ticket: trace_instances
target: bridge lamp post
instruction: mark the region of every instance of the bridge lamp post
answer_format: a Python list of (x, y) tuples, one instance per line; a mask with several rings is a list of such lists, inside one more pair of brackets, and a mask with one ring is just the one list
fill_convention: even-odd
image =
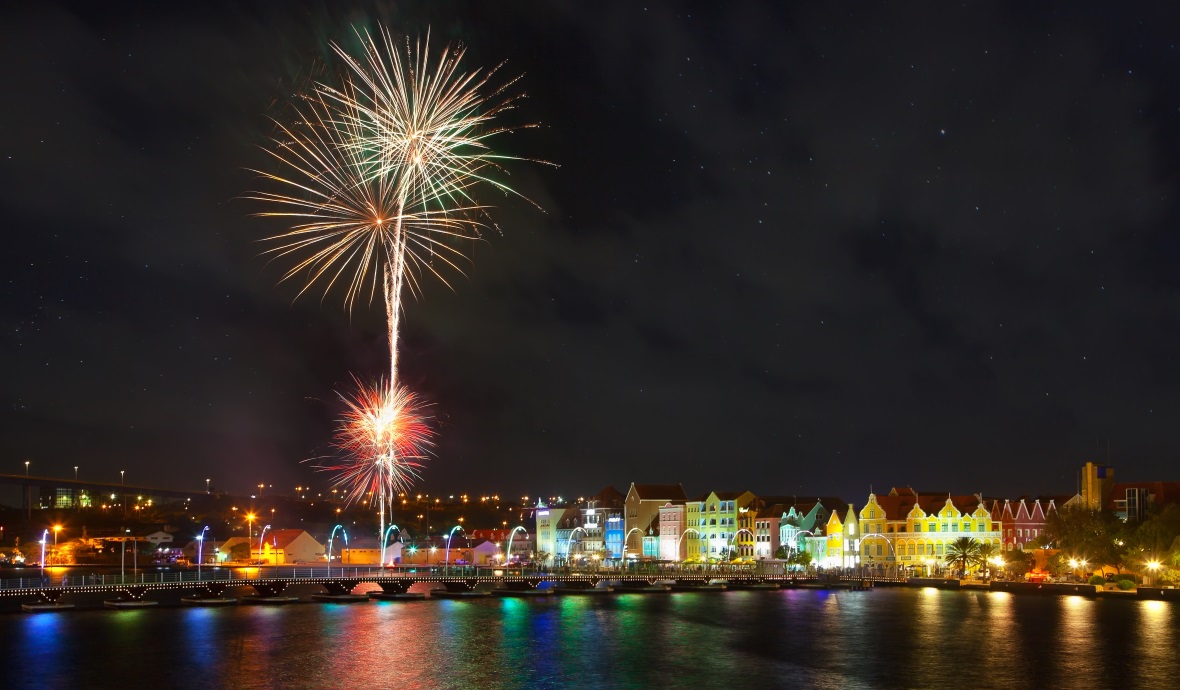
[(694, 528), (687, 528), (682, 533), (678, 539), (676, 549), (676, 559), (680, 559), (680, 550), (683, 538), (688, 532), (692, 532), (697, 535), (698, 541), (701, 537), (701, 533)]
[(265, 532), (272, 527), (268, 523), (262, 530), (260, 534), (259, 559), (260, 563), (264, 562), (263, 553)]
[(331, 564), (332, 550), (335, 534), (337, 530), (344, 530), (343, 525), (337, 524), (330, 534), (328, 545), (327, 561), (328, 569), (328, 576), (331, 577)]
[(49, 529), (44, 530), (42, 540), (40, 541), (41, 547), (41, 557), (40, 562), (42, 579), (44, 579), (45, 557), (46, 545), (47, 541), (47, 537)]
[(205, 532), (210, 528), (207, 524), (198, 535), (196, 538), (198, 542), (198, 580), (201, 580), (201, 568), (203, 561), (203, 544)]
[(385, 559), (388, 537), (396, 529), (400, 533), (400, 528), (395, 524), (391, 523), (385, 530), (382, 536), (380, 554), (381, 566), (385, 565)]
[(519, 525), (514, 527), (509, 534), (506, 546), (505, 564), (510, 564), (511, 558), (511, 548), (515, 533), (519, 530), (525, 533), (526, 541), (528, 538), (528, 534), (526, 529), (522, 526)]
[(452, 528), (448, 534), (447, 539), (446, 556), (445, 561), (446, 559), (445, 573), (449, 573), (449, 553), (452, 537), (456, 530), (463, 530), (463, 527), (461, 525), (457, 525)]

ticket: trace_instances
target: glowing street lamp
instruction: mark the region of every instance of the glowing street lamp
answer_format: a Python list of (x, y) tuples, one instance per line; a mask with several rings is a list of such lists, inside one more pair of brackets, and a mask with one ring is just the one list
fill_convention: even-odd
[(29, 476), (29, 471), (30, 461), (26, 460), (24, 464), (25, 464), (26, 470), (26, 476)]
[(42, 540), (40, 540), (41, 548), (41, 556), (40, 563), (42, 578), (44, 581), (45, 555), (47, 541), (47, 537), (49, 530), (44, 530)]
[[(347, 547), (347, 533), (341, 524), (337, 524), (333, 529), (330, 535), (328, 546), (327, 558), (328, 572), (329, 578), (331, 575), (331, 562), (333, 542), (336, 531), (339, 530), (343, 533)], [(343, 558), (342, 561), (342, 567), (341, 574), (343, 577)]]
[(453, 535), (456, 530), (463, 530), (463, 527), (461, 525), (457, 525), (452, 528), (448, 534), (447, 538), (446, 557), (446, 568), (445, 572), (449, 572), (449, 553), (451, 542)]
[(198, 542), (198, 581), (201, 577), (201, 568), (203, 561), (203, 544), (205, 532), (210, 528), (206, 524), (196, 538)]
[(259, 558), (260, 562), (264, 560), (263, 557), (263, 553), (264, 539), (266, 531), (272, 527), (268, 523), (262, 530), (260, 535)]
[(1160, 562), (1155, 560), (1151, 560), (1146, 563), (1146, 567), (1151, 571), (1151, 585), (1154, 586), (1155, 584), (1155, 575), (1157, 571), (1161, 566)]

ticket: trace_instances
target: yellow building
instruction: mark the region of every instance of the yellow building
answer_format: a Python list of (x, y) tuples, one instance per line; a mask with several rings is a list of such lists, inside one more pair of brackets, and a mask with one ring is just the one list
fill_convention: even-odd
[(905, 570), (940, 571), (944, 564), (948, 544), (962, 537), (969, 537), (981, 544), (993, 544), (998, 554), (1001, 547), (1001, 526), (992, 516), (979, 496), (935, 493), (923, 494), (908, 488), (895, 488), (887, 495), (870, 494), (865, 505), (859, 512), (861, 533), (858, 551), (864, 566), (900, 574)]
[(745, 519), (750, 505), (756, 498), (751, 491), (739, 492), (712, 492), (700, 500), (686, 502), (686, 527), (697, 531), (694, 539), (689, 540), (689, 556), (698, 559), (728, 560), (729, 551), (733, 551), (735, 556), (740, 557), (744, 550), (752, 558), (754, 550), (755, 536), (750, 528), (741, 526), (739, 522)]
[(854, 507), (850, 503), (842, 519), (838, 511), (832, 512), (824, 528), (824, 536), (826, 543), (825, 553), (815, 565), (828, 569), (839, 569), (856, 567), (859, 563), (858, 554), (858, 547), (861, 538), (859, 521)]

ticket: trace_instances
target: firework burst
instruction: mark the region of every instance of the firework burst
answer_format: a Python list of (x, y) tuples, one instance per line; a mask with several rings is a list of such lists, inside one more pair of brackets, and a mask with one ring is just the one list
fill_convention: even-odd
[(358, 392), (352, 397), (341, 395), (347, 408), (336, 440), (345, 460), (320, 467), (336, 474), (336, 485), (346, 489), (350, 501), (369, 497), (380, 505), (382, 526), (393, 495), (409, 487), (433, 445), (422, 403), (399, 383), (398, 340), (402, 293), (420, 294), (419, 276), (432, 274), (449, 286), (443, 272), (462, 271), (466, 248), (493, 225), (486, 208), (473, 198), (475, 188), (484, 186), (503, 194), (517, 194), (493, 176), (510, 157), (494, 154), (488, 140), (510, 129), (491, 123), (521, 97), (506, 95), (515, 78), (495, 88), (490, 82), (497, 70), (465, 72), (460, 69), (464, 48), (447, 46), (432, 63), (429, 36), (412, 44), (407, 37), (402, 48), (384, 27), (376, 35), (358, 30), (359, 58), (334, 43), (330, 46), (343, 63), (336, 85), (317, 81), (294, 104), (294, 117), (276, 124), (268, 152), (276, 166), (276, 172), (256, 171), (267, 189), (244, 195), (270, 207), (258, 216), (279, 218), (289, 223), (287, 230), (264, 239), (272, 245), (264, 254), (294, 262), (281, 280), (303, 280), (299, 295), (322, 284), (325, 298), (333, 286), (343, 286), (345, 306), (350, 312), (360, 300), (371, 304), (380, 290), (384, 300), (388, 324), (390, 371), (388, 382), (369, 388), (357, 380)]
[(399, 50), (392, 34), (382, 28), (377, 37), (358, 31), (363, 57), (355, 58), (334, 42), (332, 48), (345, 65), (339, 88), (319, 81), (301, 100), (293, 124), (276, 123), (277, 134), (268, 150), (282, 172), (254, 171), (271, 184), (279, 191), (251, 192), (245, 196), (277, 208), (257, 215), (295, 221), (288, 231), (266, 238), (275, 245), (265, 253), (297, 260), (283, 280), (305, 276), (301, 294), (317, 283), (324, 283), (325, 295), (337, 282), (346, 284), (345, 304), (350, 311), (361, 296), (375, 297), (380, 280), (388, 319), (391, 381), (397, 382), (397, 344), (403, 289), (419, 295), (418, 275), (430, 273), (449, 286), (442, 269), (463, 272), (459, 264), (467, 258), (464, 248), (493, 224), (485, 208), (472, 198), (473, 187), (487, 185), (503, 193), (516, 193), (487, 174), (512, 157), (493, 154), (487, 140), (510, 129), (490, 126), (491, 120), (512, 106), (518, 98), (503, 95), (514, 79), (491, 91), (492, 70), (485, 74), (460, 72), (464, 48), (445, 47), (435, 65), (429, 60), (429, 38)]
[(422, 463), (431, 453), (434, 446), (430, 418), (426, 413), (427, 404), (406, 388), (379, 381), (376, 386), (370, 387), (357, 379), (357, 392), (351, 396), (340, 395), (345, 407), (336, 436), (336, 444), (342, 459), (321, 464), (319, 468), (336, 474), (332, 485), (343, 490), (347, 503), (372, 502), (379, 506), (382, 532), (386, 506), (392, 506), (393, 498), (400, 492), (407, 491), (418, 476)]

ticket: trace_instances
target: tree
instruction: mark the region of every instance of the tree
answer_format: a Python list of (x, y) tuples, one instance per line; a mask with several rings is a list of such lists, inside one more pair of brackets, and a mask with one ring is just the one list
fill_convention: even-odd
[(1019, 550), (1007, 552), (1005, 556), (1005, 569), (1010, 573), (1022, 577), (1029, 572), (1035, 567), (1035, 559), (1032, 553)]
[(990, 580), (992, 576), (993, 561), (1000, 553), (999, 548), (995, 545), (989, 542), (980, 544), (976, 554), (976, 562), (983, 566), (986, 574), (985, 577)]
[(812, 554), (809, 552), (800, 550), (793, 553), (789, 559), (789, 563), (800, 567), (800, 569), (805, 569), (811, 564), (812, 558)]
[(250, 560), (251, 554), (251, 546), (247, 543), (238, 543), (231, 548), (230, 553), (230, 559), (236, 561), (246, 561)]
[(1083, 560), (1092, 565), (1111, 565), (1121, 568), (1125, 560), (1127, 539), (1124, 524), (1110, 512), (1075, 505), (1062, 508), (1050, 514), (1045, 529), (1045, 546), (1060, 549), (1068, 554), (1067, 559)]
[(792, 555), (788, 547), (784, 546), (780, 546), (776, 551), (774, 555), (775, 559), (785, 560), (789, 560)]
[(946, 546), (945, 561), (947, 565), (956, 565), (964, 576), (969, 566), (977, 564), (980, 545), (976, 540), (970, 537), (960, 537)]

